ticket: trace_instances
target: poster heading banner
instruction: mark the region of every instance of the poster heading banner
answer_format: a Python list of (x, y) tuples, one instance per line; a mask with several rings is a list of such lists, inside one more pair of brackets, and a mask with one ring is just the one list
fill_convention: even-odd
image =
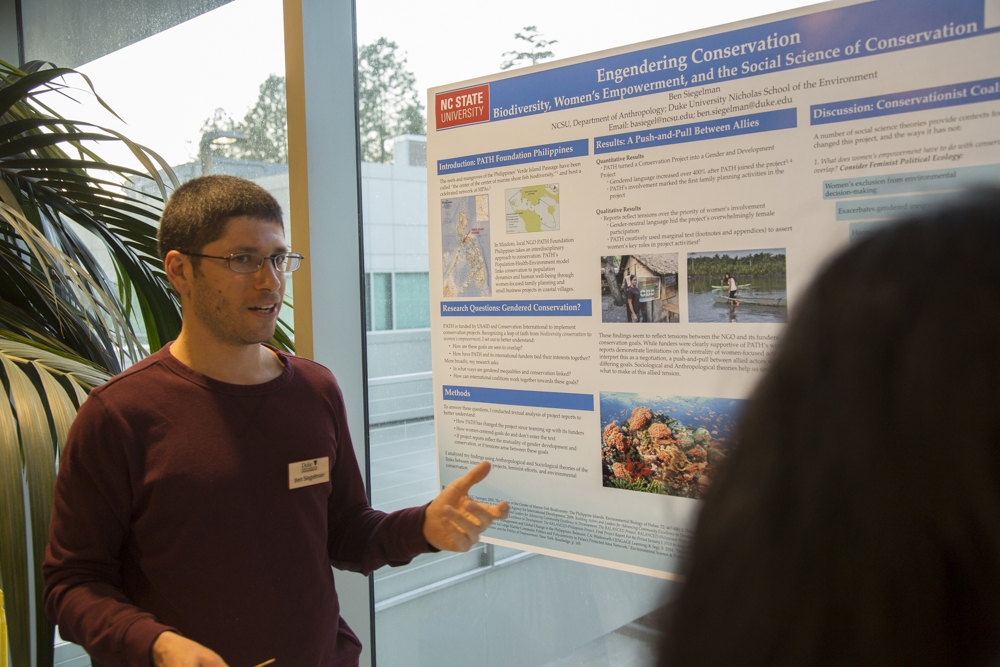
[(470, 171), (552, 160), (583, 157), (589, 154), (587, 139), (518, 148), (440, 160), (437, 163), (437, 175)]
[(594, 411), (594, 396), (590, 394), (583, 394), (503, 389), (444, 385), (443, 390), (443, 400), (475, 402), (528, 407), (549, 408), (590, 411)]
[[(664, 104), (656, 112), (668, 115), (666, 122), (673, 122), (688, 114), (698, 118), (713, 113), (697, 108), (700, 95), (719, 93), (718, 83), (833, 62), (859, 59), (974, 37), (997, 30), (995, 17), (987, 17), (984, 0), (952, 0), (946, 3), (929, 0), (876, 0), (712, 35), (493, 81), (489, 85), (488, 101), (466, 120), (470, 122), (491, 122), (669, 92), (670, 104)], [(472, 89), (461, 89), (435, 94), (436, 129), (455, 128), (454, 97)], [(819, 86), (843, 84), (837, 78), (820, 81)]]
[(601, 154), (674, 144), (691, 142), (792, 128), (797, 127), (797, 109), (791, 108), (720, 120), (715, 120), (599, 137), (595, 137), (595, 154)]
[(584, 316), (589, 317), (592, 313), (591, 300), (524, 300), (502, 301), (463, 301), (441, 302), (441, 316)]
[(1000, 77), (909, 91), (886, 95), (868, 97), (827, 104), (813, 105), (810, 110), (811, 125), (818, 125), (932, 109), (969, 104), (1000, 99)]

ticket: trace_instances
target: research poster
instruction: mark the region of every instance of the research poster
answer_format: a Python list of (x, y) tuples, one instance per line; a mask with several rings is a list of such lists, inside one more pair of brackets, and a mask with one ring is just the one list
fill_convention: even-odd
[(837, 2), (432, 89), (428, 95), (429, 245), (436, 431), (440, 483), (445, 486), (484, 459), (494, 470), (474, 491), (481, 500), (511, 502), (511, 518), (487, 532), (494, 543), (665, 578), (678, 576), (702, 498), (731, 451), (738, 417), (809, 281), (832, 253), (908, 213), (918, 212), (964, 187), (1000, 180), (1000, 0), (877, 0), (859, 3)]

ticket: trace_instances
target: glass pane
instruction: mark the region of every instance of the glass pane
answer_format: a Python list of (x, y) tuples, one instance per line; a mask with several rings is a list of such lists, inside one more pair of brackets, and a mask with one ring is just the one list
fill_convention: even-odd
[(371, 283), (371, 300), (372, 326), (375, 331), (389, 330), (393, 328), (392, 303), (392, 275), (387, 273), (372, 274)]
[[(518, 52), (543, 50), (514, 37), (518, 31), (548, 41), (555, 58), (569, 57), (809, 4), (809, 0), (765, 0), (752, 4), (714, 0), (677, 7), (654, 0), (627, 0), (616, 5), (616, 16), (645, 17), (640, 21), (606, 22), (595, 32), (592, 12), (566, 12), (571, 4), (513, 0), (483, 21), (471, 21), (469, 14), (439, 0), (416, 4), (379, 0), (357, 0), (360, 83), (377, 88), (370, 76), (373, 62), (398, 69), (412, 83), (394, 91), (381, 107), (363, 98), (359, 114), (365, 155), (362, 166), (366, 270), (394, 270), (396, 330), (368, 336), (372, 493), (375, 506), (388, 511), (428, 501), (437, 493), (430, 373), (430, 339), (417, 338), (412, 326), (429, 327), (429, 302), (418, 302), (428, 319), (410, 319), (418, 305), (409, 282), (428, 270), (426, 170), (418, 174), (412, 165), (426, 163), (426, 141), (419, 141), (411, 119), (426, 114), (426, 88), (495, 73)], [(672, 589), (668, 581), (482, 543), (469, 553), (422, 555), (405, 567), (380, 569), (375, 575), (376, 656), (379, 667), (406, 667), (464, 665), (535, 667), (619, 665), (652, 665), (659, 640), (660, 612)], [(441, 58), (441, 46), (475, 25), (475, 41), (462, 44), (455, 57)], [(405, 398), (425, 411), (423, 417), (406, 417), (389, 406)]]
[(397, 273), (395, 277), (396, 295), (396, 329), (402, 329), (425, 328), (430, 326), (429, 277), (427, 273)]
[[(236, 0), (76, 68), (90, 77), (98, 94), (124, 121), (109, 114), (91, 95), (79, 93), (46, 100), (60, 114), (114, 129), (161, 155), (182, 183), (204, 173), (228, 174), (251, 179), (275, 196), (283, 210), (286, 238), (290, 226), (284, 64), (283, 17), (281, 0)], [(118, 21), (107, 26), (103, 37), (88, 35), (87, 40), (119, 40), (118, 36), (142, 31), (129, 29), (130, 25), (170, 24), (174, 13), (171, 3), (161, 3), (152, 12), (119, 12)], [(104, 143), (94, 148), (98, 155), (109, 161), (143, 170), (127, 148)], [(97, 240), (84, 231), (81, 235), (108, 272), (112, 265)], [(149, 180), (137, 182), (138, 195), (158, 195), (158, 188)], [(294, 319), (292, 308), (283, 308), (280, 319), (291, 326)], [(87, 89), (77, 76), (66, 80), (75, 89)], [(292, 275), (288, 275), (286, 301), (291, 301)], [(54, 30), (73, 34), (73, 26), (54, 26)], [(225, 70), (226, 76), (211, 76), (203, 73)]]

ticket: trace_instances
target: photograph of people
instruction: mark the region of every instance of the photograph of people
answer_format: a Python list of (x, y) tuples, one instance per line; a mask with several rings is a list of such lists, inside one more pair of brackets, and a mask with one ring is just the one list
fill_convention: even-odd
[(601, 260), (602, 323), (680, 323), (678, 288), (678, 253), (664, 253), (662, 254), (603, 256)]
[(786, 278), (786, 252), (784, 248), (696, 252), (688, 253), (688, 321), (711, 323), (785, 323), (788, 318)]

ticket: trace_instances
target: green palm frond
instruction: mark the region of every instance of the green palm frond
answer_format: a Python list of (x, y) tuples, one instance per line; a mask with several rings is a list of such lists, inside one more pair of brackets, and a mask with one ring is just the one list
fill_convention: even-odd
[[(159, 156), (110, 129), (61, 117), (39, 98), (44, 94), (63, 94), (70, 69), (44, 69), (37, 62), (18, 69), (0, 61), (0, 379), (8, 400), (0, 400), (0, 586), (3, 590), (13, 665), (30, 665), (31, 627), (35, 627), (37, 665), (52, 665), (53, 629), (44, 615), (42, 565), (48, 534), (56, 461), (77, 410), (89, 390), (147, 354), (141, 334), (151, 350), (176, 337), (180, 329), (180, 306), (164, 275), (156, 251), (156, 227), (166, 190), (158, 166), (175, 187), (178, 180)], [(103, 161), (94, 150), (106, 141), (126, 144), (140, 167), (117, 166)], [(80, 235), (91, 234), (106, 248), (115, 274), (109, 277)], [(151, 179), (159, 188), (160, 198), (137, 198), (139, 179)], [(29, 588), (29, 568), (34, 573), (35, 589)]]
[(17, 428), (11, 405), (8, 401), (0, 400), (0, 587), (3, 591), (5, 615), (10, 618), (8, 638), (10, 643), (10, 651), (16, 664), (30, 664), (27, 660), (30, 653), (30, 624), (24, 621), (29, 618), (29, 593), (26, 573), (28, 569), (22, 476), (23, 466), (18, 443)]
[[(3, 587), (10, 628), (10, 650), (14, 664), (29, 664), (29, 596), (34, 598), (39, 665), (52, 664), (53, 628), (45, 616), (41, 585), (29, 592), (27, 576), (29, 552), (36, 582), (42, 582), (41, 567), (47, 541), (56, 460), (79, 404), (84, 400), (89, 389), (107, 380), (108, 374), (87, 361), (36, 347), (24, 340), (11, 340), (0, 330), (0, 377), (10, 401), (0, 400), (0, 549), (0, 583)], [(28, 544), (24, 509), (24, 485), (28, 490), (28, 505), (30, 512), (31, 540)]]
[[(0, 271), (6, 270), (8, 261), (16, 268), (27, 265), (39, 269), (14, 272), (9, 283), (3, 291), (8, 302), (21, 301), (34, 307), (33, 314), (38, 315), (39, 308), (45, 308), (64, 339), (71, 337), (82, 339), (73, 347), (85, 346), (102, 355), (103, 366), (118, 371), (118, 358), (108, 354), (109, 349), (120, 350), (123, 358), (138, 359), (144, 355), (140, 343), (116, 298), (107, 292), (109, 286), (103, 274), (94, 277), (85, 268), (55, 246), (24, 217), (0, 202), (0, 223), (5, 223), (17, 236), (14, 244), (0, 240)], [(94, 342), (99, 342), (101, 346), (94, 348)]]
[[(47, 538), (56, 463), (71, 423), (89, 390), (177, 336), (181, 325), (180, 304), (163, 271), (156, 247), (156, 228), (166, 196), (166, 180), (175, 188), (179, 182), (161, 156), (114, 130), (85, 121), (64, 118), (45, 103), (44, 95), (65, 95), (70, 89), (66, 77), (80, 77), (102, 106), (114, 113), (96, 93), (88, 77), (75, 71), (33, 61), (18, 69), (0, 60), (0, 380), (8, 400), (0, 400), (0, 582), (9, 629), (9, 643), (13, 665), (30, 665), (32, 624), (36, 627), (35, 649), (39, 667), (52, 666), (53, 629), (43, 613), (41, 568)], [(98, 156), (99, 147), (110, 142), (128, 147), (137, 164), (131, 166), (110, 164)], [(91, 234), (108, 253), (113, 275), (106, 273), (84, 238)], [(271, 342), (292, 352), (291, 329), (280, 323)], [(155, 183), (160, 196), (150, 196), (142, 189), (143, 181)], [(28, 585), (29, 567), (34, 573), (34, 591)]]
[[(110, 129), (87, 122), (67, 119), (54, 112), (42, 99), (45, 94), (63, 94), (67, 75), (80, 75), (92, 91), (89, 79), (65, 68), (41, 69), (35, 63), (20, 70), (0, 61), (0, 202), (38, 235), (45, 236), (67, 261), (82, 267), (86, 285), (74, 295), (81, 306), (68, 315), (61, 302), (55, 306), (51, 295), (76, 282), (59, 262), (50, 267), (36, 257), (27, 259), (34, 241), (24, 238), (32, 230), (16, 229), (8, 214), (0, 218), (0, 298), (30, 320), (30, 327), (22, 322), (6, 327), (33, 339), (42, 334), (66, 342), (84, 357), (113, 372), (145, 355), (137, 346), (137, 330), (145, 334), (151, 351), (177, 336), (180, 329), (180, 306), (166, 279), (156, 251), (156, 226), (167, 191), (159, 167), (174, 187), (179, 183), (161, 156)], [(105, 162), (91, 148), (107, 142), (125, 144), (142, 169)], [(77, 232), (82, 229), (98, 238), (108, 251), (116, 276), (107, 276)], [(161, 197), (136, 197), (142, 178), (155, 182)], [(99, 321), (112, 316), (112, 310), (121, 314), (123, 320), (110, 327), (111, 334), (101, 335)], [(95, 295), (102, 291), (112, 303)]]

